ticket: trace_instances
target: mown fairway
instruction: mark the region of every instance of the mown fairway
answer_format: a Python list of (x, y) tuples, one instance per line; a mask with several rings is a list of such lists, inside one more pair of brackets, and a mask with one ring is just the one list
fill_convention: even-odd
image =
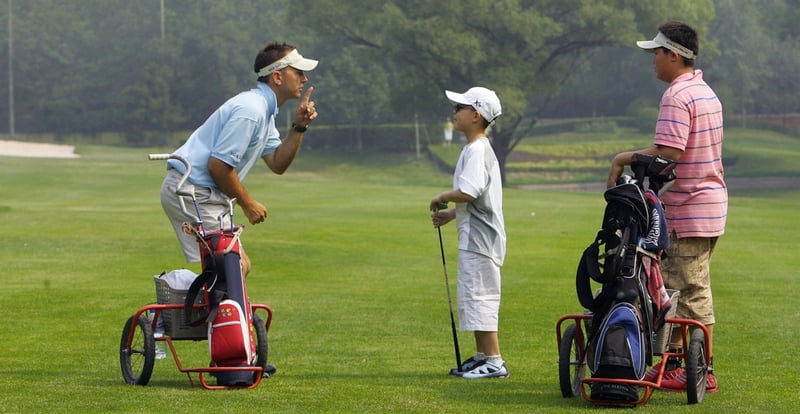
[[(170, 359), (158, 361), (149, 386), (125, 386), (118, 363), (119, 336), (125, 320), (139, 307), (156, 299), (152, 275), (185, 265), (157, 198), (164, 164), (145, 160), (148, 150), (84, 147), (78, 160), (0, 159), (0, 205), (4, 316), (0, 325), (0, 412), (192, 412), (299, 412), (455, 412), (617, 412), (593, 407), (580, 399), (563, 400), (558, 387), (555, 322), (562, 314), (582, 311), (575, 296), (574, 271), (581, 252), (595, 235), (604, 207), (601, 193), (505, 190), (505, 211), (509, 239), (501, 320), (501, 346), (511, 372), (510, 379), (472, 382), (447, 376), (454, 359), (437, 235), (431, 225), (427, 205), (433, 195), (450, 186), (450, 176), (434, 170), (429, 163), (395, 155), (368, 162), (357, 156), (322, 156), (306, 150), (286, 176), (270, 175), (264, 166), (256, 168), (245, 184), (271, 211), (267, 223), (246, 229), (243, 239), (255, 266), (247, 284), (252, 301), (269, 304), (276, 312), (270, 333), (270, 358), (280, 371), (254, 390), (225, 392), (192, 388)], [(712, 268), (718, 317), (715, 340), (715, 367), (722, 392), (707, 396), (703, 405), (687, 407), (684, 394), (656, 393), (644, 409), (648, 412), (779, 413), (795, 411), (799, 402), (798, 353), (800, 314), (796, 269), (799, 191), (732, 193), (728, 232), (719, 243)], [(202, 366), (208, 363), (207, 342), (183, 342), (178, 350), (185, 364)], [(455, 276), (456, 236), (453, 225), (443, 229), (452, 287)], [(462, 356), (475, 350), (469, 335), (461, 335)]]

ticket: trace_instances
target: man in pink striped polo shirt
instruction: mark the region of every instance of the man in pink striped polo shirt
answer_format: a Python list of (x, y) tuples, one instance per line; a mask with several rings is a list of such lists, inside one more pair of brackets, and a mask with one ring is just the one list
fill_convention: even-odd
[[(718, 237), (724, 233), (727, 213), (727, 191), (722, 164), (723, 120), (721, 103), (715, 93), (704, 81), (702, 71), (693, 67), (698, 51), (698, 38), (695, 30), (683, 23), (674, 21), (662, 24), (654, 40), (637, 42), (638, 47), (653, 54), (653, 63), (657, 78), (669, 84), (661, 99), (653, 146), (645, 149), (617, 154), (612, 161), (607, 183), (609, 187), (614, 186), (635, 153), (658, 155), (678, 162), (675, 172), (677, 177), (673, 184), (661, 197), (665, 207), (670, 244), (661, 265), (666, 288), (680, 290), (676, 317), (693, 319), (705, 325), (710, 335), (715, 322), (710, 281), (710, 261)], [(679, 361), (663, 361), (668, 365), (661, 383), (664, 389), (679, 390), (686, 388), (686, 375)], [(718, 390), (714, 374), (708, 374), (707, 392), (714, 392)], [(681, 347), (680, 331), (672, 335), (672, 347)], [(657, 365), (645, 375), (645, 380), (654, 380), (658, 371)]]

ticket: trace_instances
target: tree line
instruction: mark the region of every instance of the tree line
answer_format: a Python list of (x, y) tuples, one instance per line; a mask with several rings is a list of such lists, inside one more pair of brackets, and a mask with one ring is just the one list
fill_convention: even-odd
[[(253, 59), (260, 45), (275, 39), (295, 44), (304, 55), (321, 60), (318, 69), (309, 74), (321, 117), (317, 124), (350, 146), (363, 145), (361, 138), (371, 125), (418, 122), (440, 125), (451, 112), (442, 90), (463, 90), (478, 83), (496, 90), (504, 104), (504, 114), (493, 131), (495, 148), (501, 161), (541, 118), (637, 115), (644, 109), (655, 109), (663, 87), (651, 71), (651, 58), (635, 48), (635, 41), (652, 38), (659, 23), (676, 18), (692, 25), (702, 34), (698, 66), (723, 100), (727, 115), (800, 112), (800, 51), (794, 46), (800, 36), (800, 0), (682, 0), (643, 2), (636, 0), (390, 0), (378, 2), (367, 0), (12, 0), (0, 11), (3, 22), (13, 21), (13, 31), (0, 31), (8, 64), (0, 66), (1, 79), (13, 78), (15, 126), (19, 133), (91, 134), (122, 132), (130, 145), (161, 144), (168, 133), (193, 129), (229, 96), (254, 86)], [(0, 114), (9, 114), (12, 99), (0, 100)], [(10, 116), (1, 116), (0, 131), (8, 131)], [(10, 82), (0, 83), (0, 96), (8, 97)]]

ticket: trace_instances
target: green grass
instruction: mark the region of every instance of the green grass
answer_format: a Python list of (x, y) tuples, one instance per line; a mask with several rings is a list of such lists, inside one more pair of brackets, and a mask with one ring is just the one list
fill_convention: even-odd
[[(0, 256), (4, 268), (2, 302), (5, 314), (0, 325), (0, 412), (290, 412), (480, 412), (617, 412), (592, 406), (580, 399), (562, 399), (558, 387), (555, 321), (563, 314), (581, 311), (574, 291), (574, 270), (581, 252), (595, 234), (605, 204), (600, 193), (505, 190), (505, 211), (509, 240), (501, 316), (501, 346), (512, 375), (510, 379), (470, 382), (445, 375), (454, 361), (437, 235), (426, 211), (430, 197), (450, 186), (450, 178), (426, 161), (407, 157), (324, 156), (306, 150), (286, 175), (276, 176), (257, 166), (245, 184), (271, 211), (267, 223), (248, 227), (243, 237), (255, 268), (247, 282), (252, 301), (271, 305), (275, 316), (270, 332), (270, 358), (280, 371), (254, 390), (223, 392), (193, 388), (170, 360), (158, 361), (149, 386), (136, 387), (123, 384), (118, 361), (119, 338), (124, 321), (138, 308), (156, 299), (151, 275), (185, 265), (157, 199), (164, 165), (146, 160), (146, 150), (80, 146), (80, 160), (0, 159), (0, 218), (3, 222)], [(654, 413), (696, 412), (729, 413), (792, 412), (800, 402), (798, 395), (798, 281), (795, 269), (798, 191), (733, 193), (728, 232), (720, 241), (713, 265), (717, 320), (715, 358), (721, 393), (707, 396), (701, 407), (687, 407), (684, 394), (656, 393), (644, 409)], [(203, 366), (208, 363), (206, 343), (181, 342), (179, 351), (185, 365)], [(456, 231), (452, 225), (443, 230), (452, 286), (455, 277)], [(470, 336), (459, 336), (464, 356), (475, 350)]]

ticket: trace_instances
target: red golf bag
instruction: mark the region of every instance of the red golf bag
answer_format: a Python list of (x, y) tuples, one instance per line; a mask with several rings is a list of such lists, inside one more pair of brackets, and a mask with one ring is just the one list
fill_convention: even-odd
[[(211, 365), (221, 367), (236, 367), (253, 366), (256, 362), (256, 337), (253, 325), (251, 309), (240, 264), (240, 246), (239, 237), (242, 228), (209, 232), (199, 240), (203, 271), (194, 282), (187, 293), (184, 309), (184, 317), (187, 324), (194, 326), (207, 322)], [(227, 371), (215, 373), (218, 385), (233, 386), (248, 386), (254, 383), (253, 371)], [(206, 307), (200, 318), (191, 321), (191, 308), (197, 295), (202, 293), (207, 296)]]

